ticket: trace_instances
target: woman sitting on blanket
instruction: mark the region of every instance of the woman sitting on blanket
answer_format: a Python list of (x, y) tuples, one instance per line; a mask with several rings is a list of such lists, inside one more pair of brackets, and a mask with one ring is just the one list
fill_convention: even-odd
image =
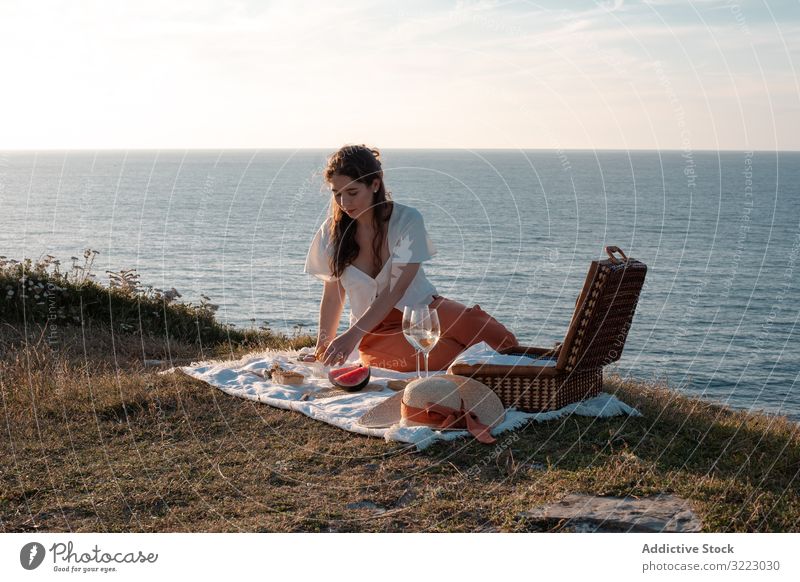
[[(469, 307), (441, 296), (425, 275), (421, 263), (432, 258), (436, 250), (426, 231), (422, 215), (414, 208), (392, 201), (384, 183), (379, 150), (361, 145), (343, 146), (328, 158), (323, 178), (332, 190), (331, 213), (316, 233), (307, 256), (304, 271), (325, 281), (320, 307), (319, 327), (315, 357), (326, 365), (341, 365), (358, 349), (361, 363), (405, 372), (416, 370), (416, 352), (402, 333), (402, 315), (404, 306), (424, 304), (437, 311), (442, 335), (428, 357), (430, 370), (445, 370), (466, 347), (482, 341), (498, 350), (518, 344), (515, 335), (477, 305)], [(345, 294), (349, 297), (351, 310), (348, 330), (335, 337), (345, 301)]]

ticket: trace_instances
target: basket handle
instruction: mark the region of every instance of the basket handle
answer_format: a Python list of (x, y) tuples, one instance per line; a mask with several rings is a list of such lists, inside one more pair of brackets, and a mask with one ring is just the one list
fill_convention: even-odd
[(606, 253), (607, 253), (612, 264), (619, 264), (620, 262), (614, 254), (619, 253), (622, 258), (622, 262), (628, 262), (628, 258), (622, 250), (617, 246), (606, 246), (605, 249)]

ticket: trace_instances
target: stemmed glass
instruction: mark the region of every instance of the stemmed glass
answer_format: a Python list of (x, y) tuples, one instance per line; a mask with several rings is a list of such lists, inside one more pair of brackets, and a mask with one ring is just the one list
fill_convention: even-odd
[(403, 310), (402, 325), (403, 333), (405, 338), (415, 349), (415, 354), (417, 378), (420, 378), (420, 365), (419, 358), (420, 348), (414, 341), (411, 330), (412, 328), (412, 314), (413, 310), (412, 306), (405, 306)]
[(439, 339), (441, 331), (437, 312), (422, 304), (423, 305), (408, 306), (404, 307), (403, 318), (403, 332), (406, 339), (417, 351), (417, 377), (420, 377), (418, 352), (423, 352), (425, 357), (425, 376), (429, 377), (429, 354), (435, 346)]

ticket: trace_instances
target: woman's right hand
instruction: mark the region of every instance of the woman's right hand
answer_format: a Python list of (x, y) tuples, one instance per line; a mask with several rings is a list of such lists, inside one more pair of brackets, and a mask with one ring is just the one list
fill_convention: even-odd
[(322, 340), (318, 340), (315, 348), (315, 352), (313, 356), (310, 355), (305, 357), (309, 359), (304, 360), (312, 362), (315, 361), (320, 361), (323, 357), (328, 346), (330, 342)]

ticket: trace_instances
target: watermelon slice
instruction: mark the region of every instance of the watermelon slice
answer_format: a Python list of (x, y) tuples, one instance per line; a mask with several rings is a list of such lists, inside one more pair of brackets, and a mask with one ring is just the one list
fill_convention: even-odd
[(358, 365), (332, 370), (329, 374), (329, 381), (335, 386), (349, 392), (355, 392), (360, 390), (368, 384), (371, 371), (369, 366)]
[(359, 365), (345, 367), (332, 370), (329, 375), (334, 378), (338, 377), (349, 372), (360, 369), (363, 366)]

